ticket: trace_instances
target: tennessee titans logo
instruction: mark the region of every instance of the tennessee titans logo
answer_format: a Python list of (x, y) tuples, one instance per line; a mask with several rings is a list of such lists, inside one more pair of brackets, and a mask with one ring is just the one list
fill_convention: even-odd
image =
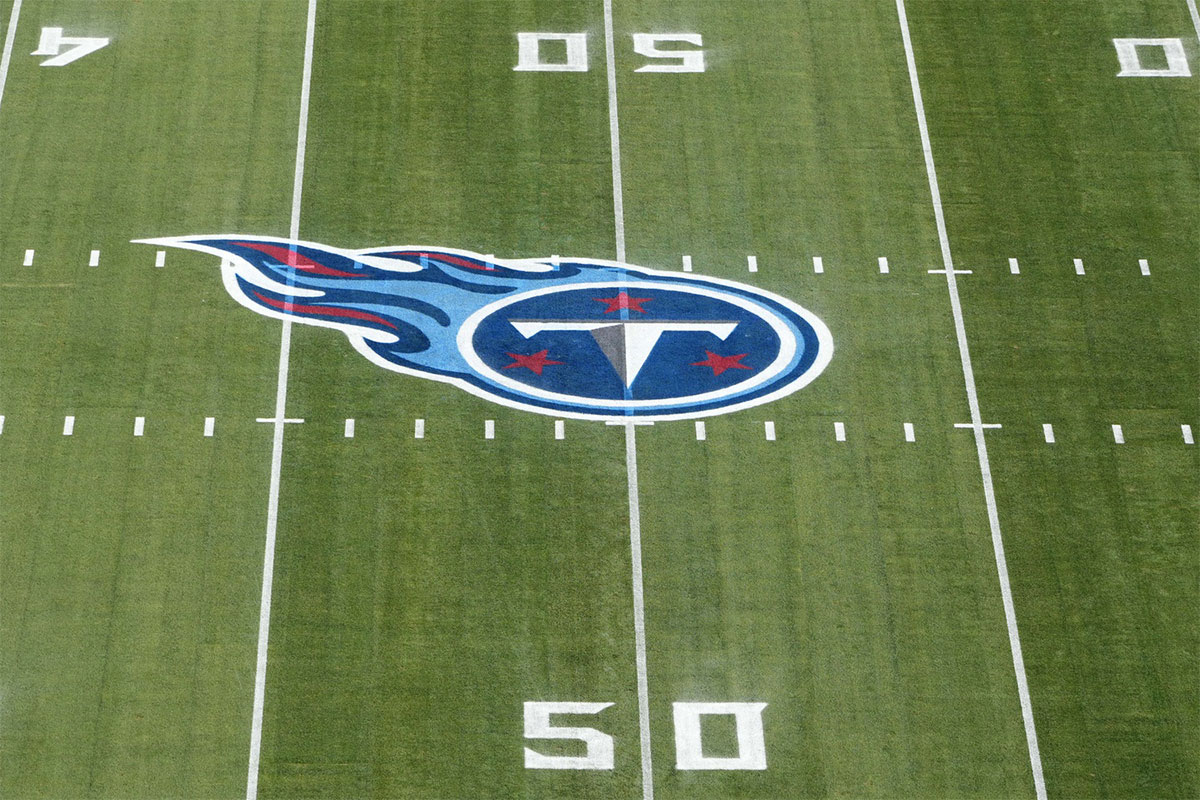
[(265, 316), (343, 331), (360, 354), (385, 369), (453, 384), (477, 396), (512, 407), (562, 417), (613, 420), (672, 420), (724, 413), (768, 402), (798, 390), (816, 377), (829, 362), (833, 348), (830, 332), (814, 314), (777, 295), (735, 282), (653, 270), (616, 262), (586, 259), (500, 259), (458, 249), (405, 247), (352, 250), (271, 237), (222, 235), (161, 238), (141, 241), (195, 250), (220, 257), (225, 288), (240, 304)]

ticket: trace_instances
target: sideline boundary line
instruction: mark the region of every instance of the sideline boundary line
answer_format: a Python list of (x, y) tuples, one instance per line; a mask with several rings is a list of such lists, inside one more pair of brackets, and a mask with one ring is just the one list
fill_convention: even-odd
[(5, 37), (2, 54), (0, 54), (0, 104), (2, 104), (14, 43), (16, 30), (23, 0), (14, 0), (10, 15)]
[(942, 255), (966, 391), (987, 509), (987, 513), (1006, 620), (1009, 640), (1036, 796), (1040, 800), (1046, 800), (1046, 790), (1036, 731), (1001, 532), (990, 465), (972, 365), (939, 188), (904, 0), (895, 0), (901, 30), (928, 180)]
[[(653, 800), (654, 794), (649, 720), (648, 677), (646, 647), (639, 488), (636, 447), (636, 424), (631, 421), (625, 424), (625, 441), (628, 496), (633, 605), (638, 704), (640, 756), (643, 800)], [(612, 0), (604, 0), (603, 5), (613, 196), (615, 239), (617, 260), (623, 263), (626, 259), (624, 215), (613, 25)]]
[[(261, 744), (273, 579), (274, 558), (277, 528), (283, 445), (292, 324), (289, 319), (282, 322), (273, 430), (272, 457), (268, 501), (256, 664), (255, 682), (245, 800), (256, 800), (261, 756)], [(298, 239), (307, 135), (317, 0), (308, 0), (303, 68), (289, 233), (290, 239)]]

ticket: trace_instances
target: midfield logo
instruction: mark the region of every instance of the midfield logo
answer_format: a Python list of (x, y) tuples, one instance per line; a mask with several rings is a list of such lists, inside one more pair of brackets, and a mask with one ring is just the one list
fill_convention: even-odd
[(795, 391), (812, 381), (830, 361), (833, 345), (828, 329), (816, 316), (780, 296), (738, 283), (591, 259), (499, 259), (468, 251), (439, 248), (386, 248), (351, 250), (270, 237), (221, 235), (141, 240), (220, 256), (225, 287), (239, 303), (263, 315), (342, 331), (363, 356), (385, 369), (449, 383), (489, 400), (515, 408), (563, 417), (614, 420), (671, 420), (720, 414), (768, 402)]

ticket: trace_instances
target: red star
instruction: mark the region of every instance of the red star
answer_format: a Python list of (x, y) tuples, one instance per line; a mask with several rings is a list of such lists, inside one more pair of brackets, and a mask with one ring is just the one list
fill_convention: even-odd
[(737, 369), (750, 370), (754, 368), (740, 363), (740, 359), (744, 358), (747, 354), (746, 353), (728, 356), (722, 356), (707, 350), (705, 350), (707, 357), (705, 361), (695, 362), (691, 365), (712, 367), (714, 376), (720, 375), (725, 371), (729, 369)]
[(511, 369), (523, 367), (529, 369), (539, 375), (542, 375), (544, 366), (549, 365), (563, 364), (564, 362), (547, 359), (548, 350), (543, 350), (531, 355), (523, 355), (509, 352), (505, 354), (514, 359), (513, 363), (504, 366), (503, 369)]
[(592, 298), (598, 302), (602, 302), (609, 305), (604, 312), (606, 314), (621, 310), (632, 310), (641, 313), (648, 313), (641, 307), (641, 303), (649, 302), (652, 298), (637, 298), (631, 297), (624, 291), (619, 291), (616, 297), (606, 298)]

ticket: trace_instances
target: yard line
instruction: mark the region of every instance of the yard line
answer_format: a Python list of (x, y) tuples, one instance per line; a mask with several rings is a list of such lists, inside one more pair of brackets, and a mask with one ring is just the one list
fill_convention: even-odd
[[(650, 739), (647, 656), (646, 651), (644, 596), (642, 567), (640, 509), (636, 446), (636, 426), (631, 419), (625, 426), (625, 440), (632, 575), (635, 651), (638, 702), (640, 758), (643, 800), (652, 800), (654, 793)], [(623, 195), (622, 188), (612, 0), (603, 0), (603, 7), (612, 176), (615, 241), (618, 261), (624, 262), (626, 258)]]
[(952, 257), (939, 188), (904, 0), (895, 0), (903, 41), (926, 170), (949, 294), (971, 420), (973, 427), (995, 559), (1001, 592), (1036, 798), (1046, 800), (1046, 789), (1008, 572), (984, 431)]
[[(278, 519), (279, 496), (292, 322), (284, 319), (281, 333), (266, 527), (253, 706), (246, 792), (246, 800), (256, 800), (258, 784), (271, 606), (275, 544)], [(289, 233), (291, 239), (298, 240), (306, 145), (317, 0), (308, 0), (296, 151), (294, 166), (292, 203)]]
[(1198, 41), (1200, 41), (1200, 11), (1198, 11), (1196, 0), (1187, 0), (1189, 11)]
[(2, 104), (5, 86), (9, 69), (17, 25), (23, 0), (14, 0), (5, 37), (2, 53), (0, 57), (0, 104)]

